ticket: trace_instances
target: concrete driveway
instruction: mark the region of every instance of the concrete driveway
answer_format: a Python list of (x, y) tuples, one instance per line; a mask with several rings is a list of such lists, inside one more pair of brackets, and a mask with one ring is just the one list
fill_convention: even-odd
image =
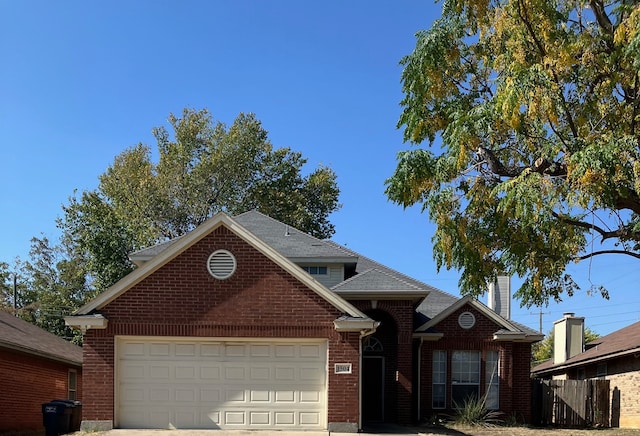
[[(274, 431), (268, 430), (223, 430), (219, 429), (209, 430), (164, 430), (160, 429), (148, 430), (114, 429), (107, 431), (85, 432), (78, 432), (71, 434), (74, 436), (355, 436), (355, 433), (340, 433), (324, 431), (292, 431), (278, 430)], [(387, 436), (398, 435), (408, 436), (409, 435), (418, 435), (418, 431), (412, 428), (394, 425), (383, 425), (366, 429), (362, 434), (372, 435), (383, 435)]]

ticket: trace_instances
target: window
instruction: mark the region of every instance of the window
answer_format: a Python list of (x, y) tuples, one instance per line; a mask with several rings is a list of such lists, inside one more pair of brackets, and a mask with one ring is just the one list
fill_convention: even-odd
[(308, 273), (312, 275), (327, 275), (328, 271), (326, 266), (303, 266), (302, 269), (304, 270)]
[(487, 351), (485, 358), (485, 390), (486, 400), (485, 407), (490, 410), (495, 410), (499, 409), (499, 351)]
[(436, 350), (433, 352), (432, 385), (432, 408), (437, 409), (444, 409), (446, 406), (446, 366), (447, 355), (446, 351)]
[(606, 379), (607, 371), (607, 363), (601, 363), (597, 365), (596, 374), (597, 378), (602, 380)]
[(479, 398), (480, 376), (480, 351), (454, 351), (452, 355), (452, 405), (455, 407), (460, 407), (471, 398)]
[(367, 336), (363, 341), (362, 347), (364, 353), (380, 353), (384, 351), (383, 346), (379, 339), (372, 336)]
[(77, 372), (74, 370), (69, 370), (68, 375), (68, 399), (71, 400), (76, 400), (77, 398)]

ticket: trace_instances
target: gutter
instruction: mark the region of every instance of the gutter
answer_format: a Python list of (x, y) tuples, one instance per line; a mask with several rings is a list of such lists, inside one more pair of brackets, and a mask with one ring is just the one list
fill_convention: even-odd
[(551, 375), (556, 372), (566, 369), (569, 369), (585, 365), (601, 361), (604, 361), (633, 354), (640, 353), (640, 346), (632, 349), (586, 359), (568, 363), (564, 362), (546, 369), (538, 371), (533, 371), (530, 373), (534, 376), (539, 376), (548, 374)]
[(0, 342), (0, 346), (9, 349), (25, 353), (31, 355), (52, 360), (63, 363), (68, 364), (75, 367), (82, 368), (82, 361), (77, 361), (48, 353), (25, 347), (11, 343), (4, 342)]

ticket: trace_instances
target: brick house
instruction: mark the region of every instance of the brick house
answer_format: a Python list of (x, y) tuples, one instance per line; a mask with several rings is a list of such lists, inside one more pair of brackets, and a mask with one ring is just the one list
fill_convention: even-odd
[(554, 323), (554, 354), (553, 358), (532, 368), (532, 376), (538, 378), (579, 380), (596, 378), (610, 380), (610, 387), (612, 391), (611, 427), (640, 428), (640, 321), (592, 341), (585, 345), (583, 341), (584, 335), (584, 318), (568, 313), (564, 318)]
[(472, 298), (459, 299), (380, 264), (334, 242), (317, 239), (259, 213), (251, 211), (232, 218), (221, 212), (185, 236), (130, 255), (138, 268), (66, 320), (68, 324), (85, 331), (83, 428), (169, 428), (306, 429), (354, 432), (373, 422), (411, 423), (439, 412), (450, 412), (456, 399), (489, 392), (491, 407), (526, 418), (530, 416), (529, 393), (530, 344), (542, 338), (536, 332), (516, 324)]
[(80, 400), (82, 384), (82, 349), (67, 341), (23, 320), (4, 310), (0, 310), (0, 372), (3, 386), (0, 397), (0, 432), (40, 432), (44, 430), (41, 405), (54, 399), (65, 399)]

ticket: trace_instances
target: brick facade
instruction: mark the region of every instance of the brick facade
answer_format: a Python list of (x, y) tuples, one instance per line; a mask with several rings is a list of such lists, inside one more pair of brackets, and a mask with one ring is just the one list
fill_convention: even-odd
[(78, 399), (81, 400), (82, 378), (82, 368), (28, 354), (6, 349), (0, 349), (0, 373), (2, 377), (3, 388), (0, 397), (0, 432), (39, 432), (44, 430), (41, 405), (54, 399), (68, 399), (68, 378), (69, 370), (75, 370), (77, 374)]
[(619, 427), (626, 428), (640, 428), (640, 358), (635, 356), (627, 356), (624, 358), (615, 359), (607, 363), (607, 374), (606, 379), (610, 380), (610, 386), (612, 391), (618, 389), (619, 393), (620, 405), (619, 417), (613, 416), (612, 419), (619, 418)]
[[(92, 322), (95, 311), (109, 321), (106, 329), (89, 329), (85, 336), (83, 353), (85, 369), (83, 420), (87, 422), (87, 429), (118, 424), (115, 374), (117, 337), (122, 336), (201, 338), (225, 338), (322, 339), (327, 341), (327, 422), (329, 431), (358, 431), (365, 424), (381, 421), (408, 424), (427, 418), (436, 411), (431, 410), (432, 350), (447, 350), (450, 368), (451, 352), (457, 350), (480, 350), (484, 359), (487, 351), (499, 351), (500, 365), (500, 409), (508, 415), (515, 415), (518, 420), (528, 422), (530, 417), (530, 342), (495, 341), (493, 335), (498, 331), (513, 328), (487, 312), (488, 308), (475, 301), (440, 295), (440, 301), (450, 305), (448, 309), (428, 322), (439, 322), (433, 327), (444, 336), (436, 341), (422, 341), (424, 331), (415, 329), (423, 323), (427, 312), (416, 313), (416, 305), (433, 290), (424, 289), (421, 283), (412, 283), (379, 265), (371, 269), (364, 260), (363, 270), (345, 276), (345, 282), (352, 286), (359, 276), (364, 278), (354, 287), (356, 300), (345, 302), (338, 286), (333, 294), (325, 287), (294, 272), (264, 245), (255, 241), (247, 234), (223, 224), (182, 240), (186, 244), (193, 241), (191, 247), (175, 246), (175, 257), (160, 265), (153, 262), (163, 262), (156, 252), (138, 260), (154, 259), (142, 269), (114, 287), (108, 297), (85, 306), (82, 313)], [(221, 249), (231, 252), (237, 261), (236, 273), (224, 280), (216, 280), (206, 269), (210, 253)], [(327, 252), (339, 259), (350, 252), (328, 244), (317, 251), (303, 252), (302, 259), (323, 259)], [(465, 330), (458, 325), (458, 315), (464, 311), (473, 312), (477, 321), (471, 329)], [(335, 374), (334, 367), (338, 363), (351, 363), (351, 373)], [(362, 333), (372, 334), (367, 343), (376, 345), (362, 352)], [(448, 373), (448, 408), (437, 412), (451, 412), (451, 375)], [(339, 318), (341, 327), (356, 328), (361, 331), (338, 332), (334, 323)], [(300, 262), (299, 251), (292, 250), (287, 257)], [(484, 394), (485, 375), (483, 359), (480, 387)], [(372, 320), (381, 322), (378, 329), (371, 333)], [(349, 262), (358, 259), (354, 253)], [(311, 241), (313, 247), (322, 245)]]
[[(328, 364), (331, 369), (334, 363), (349, 362), (353, 364), (352, 374), (329, 374), (328, 387), (328, 423), (351, 423), (357, 428), (358, 421), (359, 333), (337, 333), (332, 321), (341, 316), (340, 311), (225, 227), (220, 227), (151, 275), (99, 310), (109, 321), (106, 330), (88, 330), (84, 340), (85, 377), (83, 419), (90, 421), (112, 421), (114, 417), (114, 337), (121, 335), (193, 337), (264, 338), (324, 338), (328, 340)], [(237, 259), (237, 272), (227, 280), (217, 280), (207, 272), (206, 263), (210, 254), (217, 249), (229, 250)]]
[[(640, 356), (632, 355), (628, 355), (604, 361), (591, 363), (580, 368), (585, 372), (580, 375), (587, 379), (598, 378), (598, 366), (602, 364), (606, 364), (606, 374), (605, 379), (610, 380), (610, 391), (612, 403), (611, 412), (611, 426), (625, 428), (640, 428)], [(578, 370), (574, 368), (567, 372), (570, 379), (578, 379)], [(616, 405), (615, 395), (619, 395), (619, 410)]]
[[(520, 422), (530, 423), (531, 415), (531, 407), (530, 403), (531, 393), (529, 366), (531, 349), (529, 343), (494, 341), (493, 334), (502, 327), (486, 317), (479, 311), (469, 305), (465, 305), (450, 315), (436, 326), (437, 331), (444, 334), (440, 340), (423, 342), (421, 349), (420, 399), (421, 419), (427, 419), (436, 414), (453, 414), (451, 372), (451, 355), (453, 351), (480, 351), (481, 360), (480, 377), (480, 395), (485, 395), (485, 360), (487, 351), (497, 351), (499, 355), (499, 410), (507, 417), (512, 416)], [(447, 409), (433, 409), (432, 404), (432, 378), (433, 354), (435, 350), (447, 351), (446, 396)], [(467, 311), (474, 314), (476, 322), (471, 329), (463, 329), (458, 323), (459, 314)]]

